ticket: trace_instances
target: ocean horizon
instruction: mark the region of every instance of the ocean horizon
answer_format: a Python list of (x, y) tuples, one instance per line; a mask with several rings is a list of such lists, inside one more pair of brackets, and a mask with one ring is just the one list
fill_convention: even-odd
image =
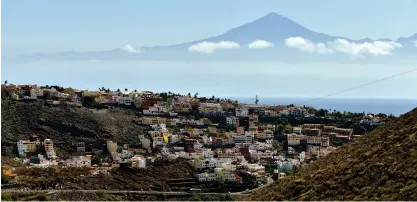
[[(292, 104), (300, 106), (309, 106), (313, 107), (317, 109), (322, 109), (352, 112), (379, 113), (383, 113), (388, 115), (392, 114), (396, 116), (406, 113), (417, 107), (417, 99), (372, 98), (325, 98), (321, 99), (313, 98), (291, 97), (258, 97), (259, 104), (272, 105), (288, 105)], [(228, 97), (228, 99), (236, 100), (242, 103), (249, 104), (255, 104), (255, 97)]]

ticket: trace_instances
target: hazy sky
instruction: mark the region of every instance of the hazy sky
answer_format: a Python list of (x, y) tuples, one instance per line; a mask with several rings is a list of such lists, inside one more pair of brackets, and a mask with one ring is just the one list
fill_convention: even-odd
[(366, 37), (375, 38), (389, 38), (394, 39), (400, 36), (409, 36), (417, 32), (417, 0), (339, 0), (335, 1), (327, 0), (264, 0), (260, 1), (244, 0), (185, 0), (177, 1), (155, 0), (150, 1), (132, 0), (115, 1), (111, 0), (68, 0), (64, 1), (48, 0), (2, 0), (2, 47), (4, 52), (8, 54), (29, 54), (39, 52), (46, 52), (98, 50), (104, 50), (116, 48), (129, 44), (136, 46), (155, 45), (165, 45), (199, 39), (220, 34), (230, 29), (261, 17), (272, 11), (291, 19), (312, 30), (322, 32), (336, 36), (342, 36), (358, 39)]
[[(211, 62), (168, 62), (146, 61), (81, 61), (63, 62), (39, 61), (30, 63), (11, 64), (2, 69), (2, 81), (7, 80), (13, 83), (31, 83), (69, 86), (77, 88), (95, 90), (102, 86), (113, 89), (127, 89), (149, 90), (160, 92), (172, 91), (185, 94), (199, 92), (200, 95), (207, 96), (213, 95), (226, 97), (253, 96), (257, 94), (264, 97), (320, 97), (368, 83), (414, 69), (416, 65), (374, 65), (310, 64), (300, 65), (272, 63), (243, 63), (235, 62), (231, 63)], [(417, 99), (417, 92), (415, 88), (417, 80), (417, 71), (376, 83), (357, 89), (332, 96), (332, 97), (369, 98), (406, 98)]]
[[(366, 37), (395, 39), (401, 36), (407, 37), (417, 32), (417, 0), (411, 0), (302, 0), (283, 1), (279, 0), (183, 0), (179, 1), (159, 0), (146, 1), (136, 0), (115, 1), (111, 0), (2, 0), (2, 54), (14, 55), (69, 51), (109, 50), (130, 44), (136, 47), (173, 44), (205, 38), (221, 34), (230, 29), (257, 19), (271, 12), (285, 16), (312, 30), (336, 36), (341, 36), (357, 39)], [(295, 65), (274, 63), (176, 62), (132, 61), (33, 61), (29, 63), (6, 63), (2, 61), (2, 81), (7, 80), (13, 83), (24, 83), (53, 84), (83, 88), (96, 89), (102, 86), (113, 88), (179, 92), (181, 93), (198, 92), (202, 95), (231, 96), (290, 96), (319, 97), (377, 80), (416, 68), (416, 65), (331, 65), (315, 64)], [(360, 97), (417, 98), (417, 71), (409, 74), (338, 95), (335, 97)]]

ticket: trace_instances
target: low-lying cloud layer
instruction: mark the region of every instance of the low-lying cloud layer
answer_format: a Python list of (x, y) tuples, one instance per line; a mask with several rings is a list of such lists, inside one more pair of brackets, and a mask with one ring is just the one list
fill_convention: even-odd
[(249, 44), (248, 43), (248, 47), (252, 49), (260, 49), (272, 47), (274, 44), (270, 42), (263, 40), (257, 40), (253, 42)]
[(187, 49), (191, 52), (196, 52), (206, 54), (210, 54), (214, 52), (215, 50), (220, 49), (235, 49), (240, 48), (240, 45), (238, 43), (230, 41), (222, 41), (220, 42), (203, 42), (193, 45), (192, 45)]
[[(210, 54), (214, 52), (219, 49), (237, 49), (241, 47), (242, 46), (238, 43), (231, 41), (212, 42), (208, 42), (204, 41), (190, 46), (188, 47), (188, 51), (192, 52), (196, 52), (204, 54)], [(253, 49), (260, 49), (269, 48), (274, 46), (274, 44), (268, 41), (262, 40), (256, 40), (249, 44), (248, 43), (248, 48)]]
[(343, 39), (337, 39), (333, 41), (325, 43), (315, 43), (301, 37), (291, 37), (284, 40), (287, 47), (299, 49), (301, 51), (311, 53), (327, 54), (340, 53), (356, 57), (360, 56), (359, 57), (368, 55), (379, 56), (383, 56), (392, 55), (395, 49), (402, 48), (402, 45), (398, 43), (390, 41), (377, 41), (370, 43), (367, 42), (363, 43), (356, 43)]
[(121, 50), (131, 53), (139, 53), (140, 51), (136, 49), (132, 46), (128, 44), (126, 45), (122, 48), (121, 49)]

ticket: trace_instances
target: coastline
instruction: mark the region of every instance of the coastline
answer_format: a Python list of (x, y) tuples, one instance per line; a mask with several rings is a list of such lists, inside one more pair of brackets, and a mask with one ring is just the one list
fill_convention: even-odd
[[(400, 99), (390, 98), (324, 98), (316, 99), (318, 98), (298, 97), (263, 97), (259, 96), (259, 104), (276, 105), (287, 105), (291, 104), (311, 106), (317, 109), (328, 109), (340, 111), (378, 113), (392, 114), (398, 116), (405, 113), (409, 111), (417, 106), (417, 99), (406, 99), (398, 98)], [(237, 100), (242, 103), (250, 104), (255, 102), (255, 97), (230, 97), (227, 99)]]

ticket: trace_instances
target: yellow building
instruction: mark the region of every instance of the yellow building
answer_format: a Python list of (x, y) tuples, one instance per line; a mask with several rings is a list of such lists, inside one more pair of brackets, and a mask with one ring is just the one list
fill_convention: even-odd
[(9, 180), (14, 180), (17, 175), (17, 174), (14, 173), (14, 168), (9, 166), (3, 166), (1, 167), (2, 169), (2, 176), (1, 174), (2, 180), (10, 181), (9, 182), (11, 181)]
[(117, 150), (117, 142), (109, 141), (107, 141), (107, 147), (108, 151), (110, 154), (116, 152)]
[(2, 175), (4, 176), (8, 176), (12, 175), (13, 171), (13, 168), (9, 166), (3, 166), (1, 167), (2, 169)]
[(11, 99), (14, 100), (19, 100), (19, 96), (15, 93), (14, 92), (11, 96)]

